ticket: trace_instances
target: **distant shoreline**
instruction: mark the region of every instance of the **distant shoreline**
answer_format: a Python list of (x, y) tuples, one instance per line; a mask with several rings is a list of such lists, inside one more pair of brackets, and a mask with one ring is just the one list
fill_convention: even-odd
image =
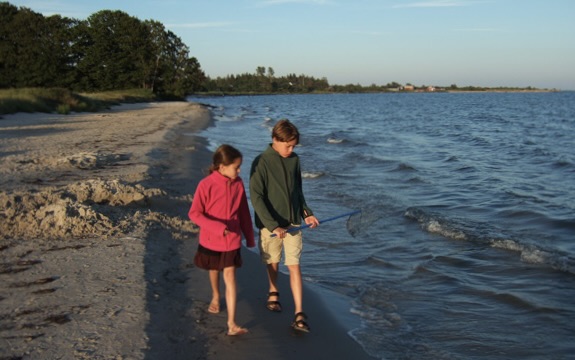
[(237, 96), (256, 96), (279, 95), (310, 95), (333, 94), (393, 94), (404, 93), (408, 94), (413, 93), (547, 93), (571, 91), (575, 91), (575, 90), (543, 89), (502, 89), (468, 90), (455, 90), (451, 89), (447, 90), (437, 90), (431, 91), (421, 90), (399, 90), (377, 91), (339, 92), (319, 91), (310, 93), (282, 92), (277, 92), (271, 93), (261, 92), (201, 92), (188, 95), (188, 97), (195, 97), (199, 98), (206, 97)]
[(488, 89), (486, 90), (447, 90), (441, 92), (458, 93), (541, 93), (558, 92), (562, 92), (566, 90), (552, 89), (529, 89), (508, 90)]

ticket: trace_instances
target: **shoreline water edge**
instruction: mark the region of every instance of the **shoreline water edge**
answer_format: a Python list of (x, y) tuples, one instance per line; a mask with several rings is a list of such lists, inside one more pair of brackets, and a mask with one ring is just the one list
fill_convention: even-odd
[(345, 299), (309, 284), (305, 285), (304, 302), (312, 331), (309, 335), (295, 334), (290, 328), (293, 306), (287, 276), (281, 275), (279, 286), (284, 312), (270, 313), (265, 307), (267, 284), (265, 271), (256, 253), (243, 249), (244, 265), (238, 271), (237, 322), (251, 331), (242, 337), (225, 336), (225, 310), (216, 315), (207, 312), (211, 294), (206, 273), (194, 267), (192, 261), (197, 245), (197, 228), (186, 216), (195, 188), (211, 159), (206, 139), (194, 134), (214, 124), (212, 115), (207, 106), (184, 102), (120, 105), (106, 112), (65, 115), (45, 114), (11, 114), (0, 120), (0, 231), (0, 357), (10, 359), (63, 358), (72, 359), (249, 359), (258, 358), (291, 359), (306, 357), (372, 359), (346, 332), (357, 326)]

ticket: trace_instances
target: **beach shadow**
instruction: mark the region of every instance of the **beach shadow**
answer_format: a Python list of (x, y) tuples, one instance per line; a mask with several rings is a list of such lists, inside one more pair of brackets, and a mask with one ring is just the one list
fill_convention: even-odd
[(145, 359), (184, 359), (191, 351), (197, 335), (189, 325), (191, 320), (186, 317), (187, 310), (191, 306), (191, 302), (187, 295), (186, 287), (187, 277), (183, 260), (179, 253), (179, 241), (172, 238), (169, 231), (160, 229), (150, 232), (146, 242), (146, 253), (144, 261), (146, 284), (146, 306), (149, 316), (146, 332), (148, 339), (148, 347), (145, 355)]
[(0, 138), (5, 138), (30, 137), (44, 136), (53, 134), (74, 131), (70, 128), (53, 128), (46, 126), (37, 126), (35, 127), (30, 127), (26, 128), (3, 130), (5, 129), (0, 129)]
[[(207, 303), (193, 294), (193, 283), (199, 281), (208, 281), (207, 275), (199, 272), (193, 268), (193, 257), (198, 244), (196, 235), (186, 238), (178, 238), (170, 228), (160, 226), (152, 226), (145, 240), (146, 248), (144, 263), (146, 286), (146, 306), (149, 318), (145, 331), (148, 339), (148, 346), (145, 352), (145, 359), (189, 359), (204, 358), (206, 338), (199, 327), (207, 318)], [(166, 191), (167, 197), (152, 202), (150, 210), (188, 221), (187, 213), (191, 204), (189, 200), (202, 176), (200, 169), (209, 166), (210, 157), (205, 158), (206, 152), (187, 152), (183, 150), (192, 145), (186, 142), (196, 143), (200, 140), (192, 137), (177, 136), (169, 141), (171, 145), (166, 149), (154, 149), (147, 155), (154, 160), (160, 159), (157, 165), (151, 166), (148, 172), (149, 178), (141, 184)], [(184, 133), (177, 129), (176, 133)]]

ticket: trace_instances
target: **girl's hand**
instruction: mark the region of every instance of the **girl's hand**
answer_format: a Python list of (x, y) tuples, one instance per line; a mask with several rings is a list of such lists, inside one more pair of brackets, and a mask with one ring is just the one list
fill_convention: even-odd
[(227, 229), (225, 229), (224, 232), (224, 236), (228, 235), (229, 234), (229, 230)]

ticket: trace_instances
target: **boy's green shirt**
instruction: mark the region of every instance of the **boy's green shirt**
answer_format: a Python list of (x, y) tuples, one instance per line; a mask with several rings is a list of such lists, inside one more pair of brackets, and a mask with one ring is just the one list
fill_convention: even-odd
[(300, 163), (297, 154), (293, 153), (287, 158), (282, 158), (270, 145), (262, 153), (255, 158), (252, 164), (250, 174), (250, 196), (255, 215), (255, 226), (260, 229), (264, 227), (271, 231), (278, 227), (287, 228), (292, 224), (297, 225), (301, 224), (301, 219), (313, 215), (311, 209), (307, 206), (303, 193)]

